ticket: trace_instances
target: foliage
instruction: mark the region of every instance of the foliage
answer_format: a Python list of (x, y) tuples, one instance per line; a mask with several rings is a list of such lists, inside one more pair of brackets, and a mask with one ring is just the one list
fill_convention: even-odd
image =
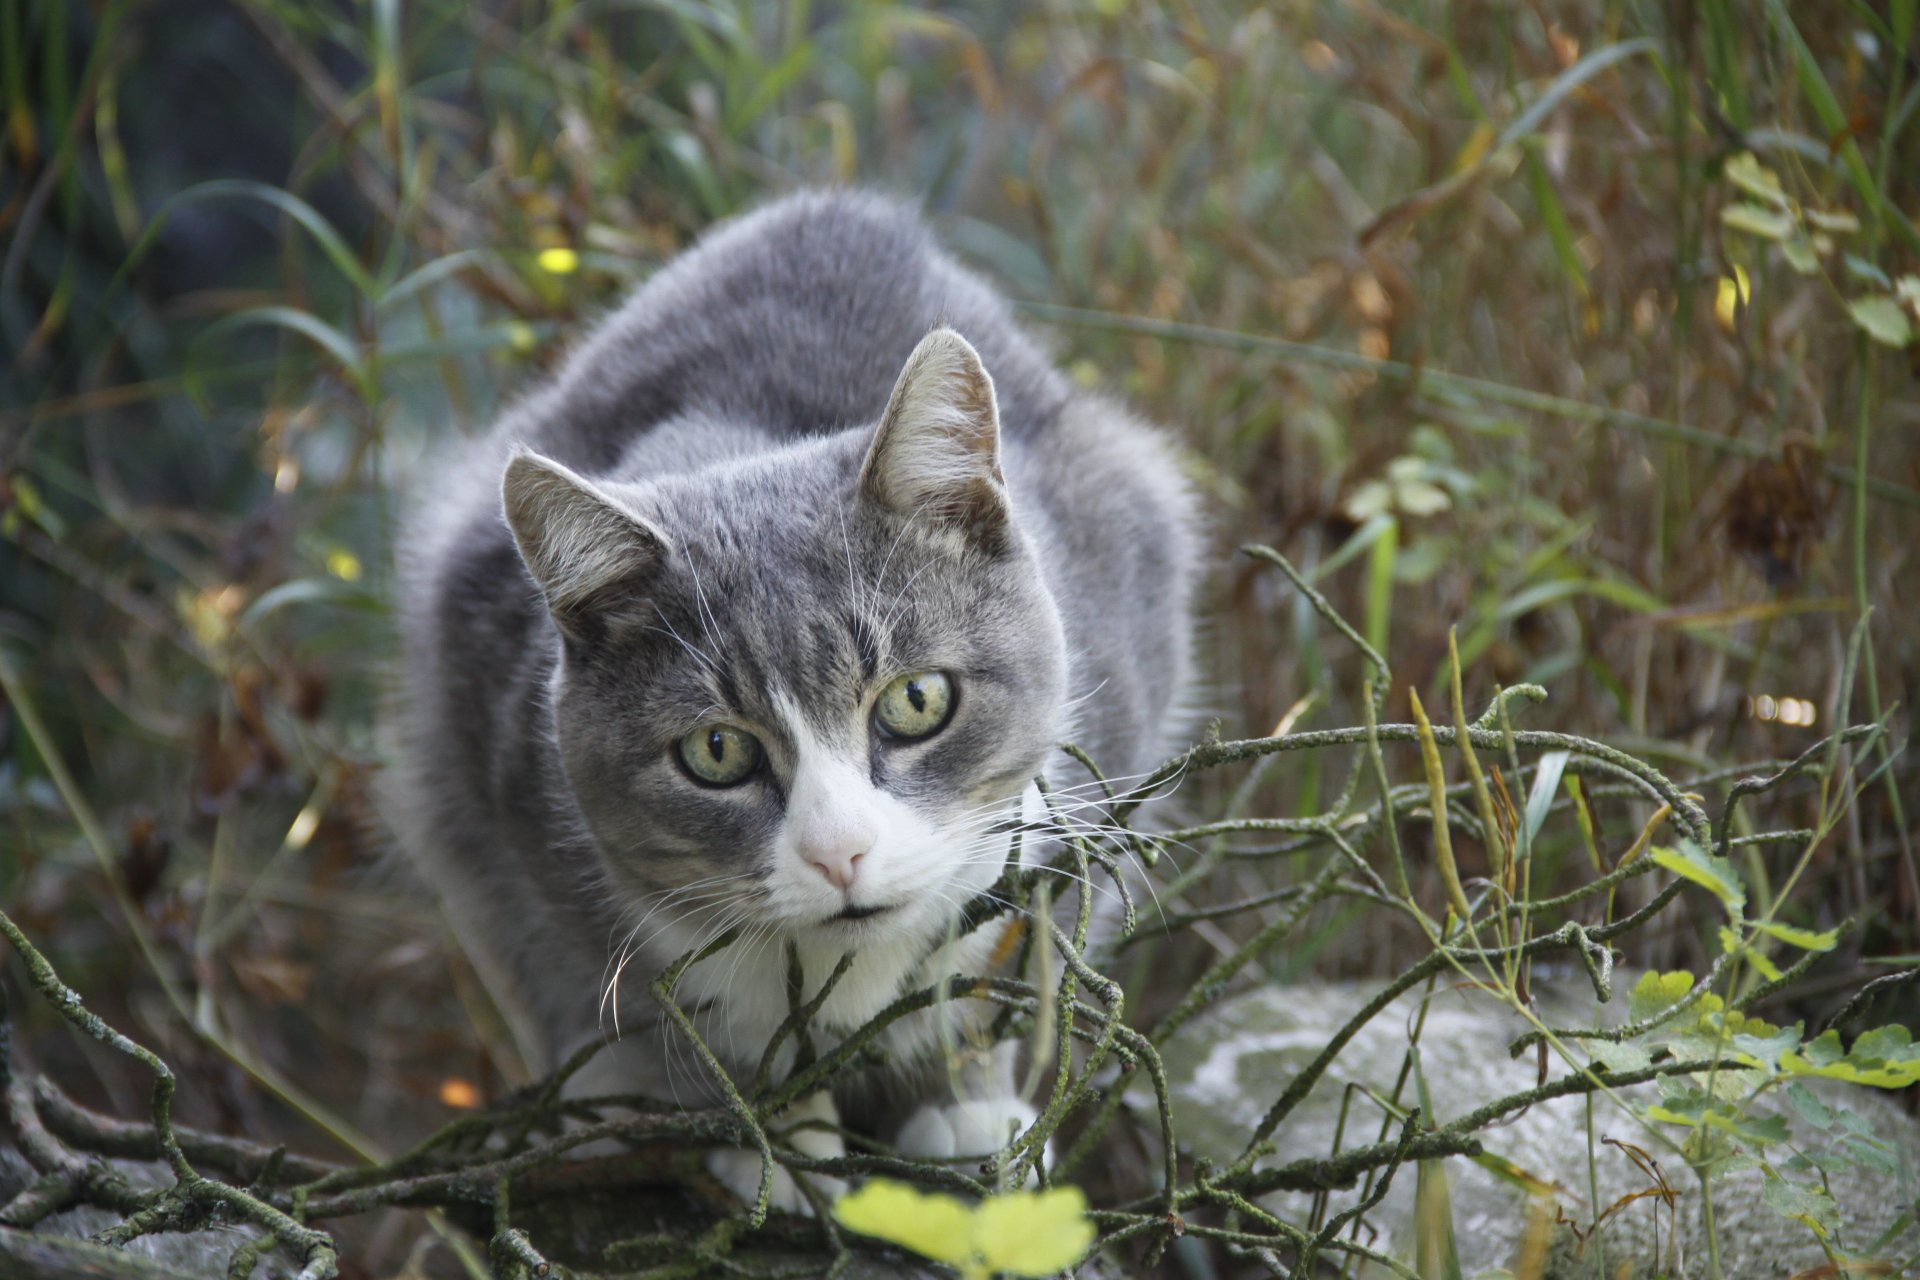
[[(1092, 840), (1089, 864), (1163, 848), (1156, 904), (1130, 941), (1043, 986), (972, 988), (1026, 1035), (1051, 1004), (1055, 1037), (1150, 1085), (1151, 1053), (1238, 984), (1341, 973), (1404, 991), (1469, 980), (1523, 1006), (1534, 960), (1560, 955), (1606, 987), (1614, 958), (1699, 979), (1628, 1023), (1667, 1019), (1616, 1042), (1577, 1025), (1534, 1029), (1566, 1067), (1557, 1089), (1672, 1078), (1657, 1126), (1712, 1180), (1733, 1159), (1766, 1159), (1781, 1207), (1826, 1230), (1818, 1164), (1875, 1151), (1801, 1075), (1907, 1080), (1911, 1051), (1854, 1023), (1912, 1023), (1919, 892), (1905, 733), (1920, 671), (1913, 368), (1920, 317), (1920, 92), (1912, 0), (1600, 5), (985, 5), (286, 3), (282, 0), (17, 0), (0, 7), (0, 672), (0, 901), (95, 1006), (175, 1065), (183, 1114), (333, 1158), (284, 1161), (266, 1199), (304, 1189), (343, 1234), (398, 1186), (422, 1204), (484, 1205), (498, 1256), (525, 1261), (517, 1226), (566, 1140), (471, 972), (436, 946), (432, 910), (386, 878), (370, 811), (397, 491), (431, 481), (431, 449), (477, 430), (601, 311), (711, 221), (800, 182), (875, 181), (923, 198), (950, 241), (1055, 336), (1074, 376), (1124, 394), (1179, 431), (1218, 528), (1277, 551), (1224, 565), (1207, 612), (1222, 738), (1183, 756), (1160, 842)], [(1365, 1215), (1270, 1222), (1251, 1197), (1345, 1172), (1371, 1192), (1403, 1157), (1429, 1175), (1493, 1116), (1421, 1120), (1397, 1092), (1369, 1143), (1283, 1162), (1265, 1150), (1312, 1079), (1281, 1087), (1266, 1131), (1232, 1169), (1179, 1168), (1168, 1115), (1136, 1115), (1082, 1059), (1056, 1077), (1046, 1119), (1105, 1239), (1146, 1258), (1179, 1227), (1249, 1273), (1362, 1238)], [(16, 1008), (50, 1078), (100, 1082), (95, 1104), (148, 1087), (133, 1062), (99, 1064)], [(639, 1126), (681, 1141), (771, 1141), (783, 1081), (731, 1112)], [(1830, 1118), (1828, 1148), (1784, 1154), (1750, 1104), (1778, 1099)], [(255, 1154), (184, 1129), (183, 1149), (236, 1186), (261, 1176)], [(701, 1246), (715, 1267), (748, 1246), (716, 1225)], [(1843, 1242), (1849, 1257), (1907, 1248), (1891, 1237)], [(943, 1169), (927, 1184), (957, 1192), (988, 1183)], [(1306, 1076), (1340, 1076), (1340, 1042)]]
[(932, 1260), (956, 1266), (964, 1280), (984, 1280), (993, 1273), (1044, 1278), (1071, 1267), (1084, 1256), (1096, 1237), (1095, 1227), (1086, 1220), (1086, 1198), (1076, 1187), (1056, 1188), (1041, 1192), (1014, 1190), (997, 1193), (972, 1206), (947, 1195), (921, 1193), (907, 1185), (877, 1177), (836, 1202), (833, 1216), (848, 1229), (894, 1243)]

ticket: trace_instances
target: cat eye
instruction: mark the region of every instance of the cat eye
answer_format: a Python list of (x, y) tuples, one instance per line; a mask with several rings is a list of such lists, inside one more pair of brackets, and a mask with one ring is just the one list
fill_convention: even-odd
[(694, 730), (681, 739), (678, 745), (679, 759), (686, 770), (697, 782), (714, 787), (732, 786), (744, 781), (754, 772), (763, 754), (759, 740), (743, 730), (724, 724), (707, 724)]
[(954, 704), (952, 684), (947, 676), (938, 672), (924, 672), (896, 678), (880, 694), (874, 710), (875, 723), (884, 736), (903, 739), (923, 739), (944, 728), (952, 713)]

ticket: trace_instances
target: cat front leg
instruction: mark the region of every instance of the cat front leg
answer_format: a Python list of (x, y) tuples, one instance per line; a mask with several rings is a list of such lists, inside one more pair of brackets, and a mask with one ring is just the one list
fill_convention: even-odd
[[(830, 1093), (823, 1090), (798, 1101), (786, 1113), (774, 1133), (800, 1154), (815, 1159), (839, 1158), (847, 1153), (839, 1127), (839, 1115)], [(720, 1147), (707, 1153), (706, 1169), (736, 1196), (748, 1205), (756, 1202), (761, 1178), (763, 1160), (757, 1151)], [(774, 1210), (810, 1215), (814, 1209), (793, 1173), (778, 1164), (773, 1168), (769, 1205)], [(846, 1183), (838, 1178), (822, 1174), (801, 1174), (823, 1198), (830, 1202), (846, 1192)]]
[[(944, 1160), (972, 1157), (985, 1158), (1005, 1149), (1037, 1119), (1037, 1110), (1018, 1095), (1014, 1080), (1019, 1044), (1004, 1041), (984, 1055), (986, 1060), (962, 1068), (955, 1084), (960, 1097), (926, 1103), (911, 1115), (896, 1136), (895, 1146), (904, 1156)], [(1036, 1181), (1036, 1174), (1029, 1169), (1028, 1182)]]

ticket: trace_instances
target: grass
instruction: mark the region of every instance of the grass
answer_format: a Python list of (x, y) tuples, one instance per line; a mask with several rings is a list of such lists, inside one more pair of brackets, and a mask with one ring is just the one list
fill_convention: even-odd
[[(364, 1150), (399, 1150), (456, 1101), (520, 1078), (513, 1053), (420, 902), (390, 893), (369, 804), (396, 496), (433, 443), (477, 430), (600, 312), (712, 220), (801, 182), (866, 181), (922, 197), (952, 245), (1021, 301), (1075, 375), (1119, 391), (1180, 434), (1220, 536), (1207, 662), (1226, 739), (1363, 723), (1365, 662), (1270, 565), (1230, 554), (1242, 540), (1275, 546), (1386, 661), (1382, 720), (1403, 720), (1416, 691), (1435, 721), (1526, 681), (1551, 691), (1525, 725), (1607, 740), (1703, 786), (1731, 762), (1792, 758), (1842, 724), (1892, 719), (1867, 755), (1836, 745), (1822, 786), (1769, 798), (1724, 835), (1804, 828), (1816, 839), (1731, 850), (1760, 913), (1814, 931), (1863, 922), (1767, 1009), (1778, 1022), (1831, 1015), (1860, 983), (1920, 956), (1907, 711), (1920, 681), (1916, 349), (1876, 343), (1848, 311), (1920, 268), (1920, 72), (1912, 61), (1915, 4), (1599, 4), (1557, 11), (1479, 4), (906, 6), (196, 3), (183, 7), (11, 0), (0, 6), (0, 350), (0, 644), (11, 670), (0, 787), (0, 900), (77, 987), (176, 1066), (183, 1105), (205, 1124), (277, 1124)], [(1430, 945), (1415, 915), (1383, 915), (1376, 938), (1331, 898), (1251, 967), (1272, 977), (1395, 975)], [(1311, 756), (1210, 775), (1182, 798), (1194, 815), (1318, 815), (1340, 792), (1339, 761)], [(1648, 808), (1595, 801), (1593, 845), (1556, 820), (1527, 860), (1534, 898), (1572, 890), (1640, 833)], [(1282, 901), (1199, 928), (1128, 1009), (1152, 1021), (1288, 909)], [(1213, 836), (1216, 864), (1169, 911), (1258, 899), (1310, 880), (1306, 857), (1244, 858)], [(1714, 920), (1666, 916), (1633, 939), (1632, 964), (1705, 973), (1719, 954)], [(1746, 151), (1777, 177), (1791, 227), (1777, 239), (1738, 230), (1722, 211), (1759, 199), (1732, 177)], [(124, 1100), (125, 1073), (40, 1025), (43, 1052), (105, 1100)], [(1408, 896), (1432, 908), (1453, 895), (1420, 822), (1403, 830)], [(1456, 829), (1456, 880), (1496, 877), (1493, 845)], [(1821, 218), (1853, 221), (1797, 270)], [(1651, 880), (1620, 884), (1622, 912), (1646, 904)]]

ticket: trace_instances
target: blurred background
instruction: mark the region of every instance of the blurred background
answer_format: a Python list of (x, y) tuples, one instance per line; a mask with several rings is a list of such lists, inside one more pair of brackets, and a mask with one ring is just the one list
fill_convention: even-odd
[[(1234, 552), (1245, 541), (1282, 549), (1392, 663), (1387, 718), (1406, 720), (1409, 688), (1442, 707), (1451, 628), (1476, 707), (1499, 686), (1533, 680), (1552, 693), (1524, 722), (1607, 739), (1719, 799), (1728, 776), (1801, 752), (1839, 724), (1891, 717), (1892, 738), (1833, 779), (1857, 801), (1811, 848), (1749, 847), (1743, 869), (1785, 919), (1825, 928), (1850, 915), (1866, 922), (1771, 1011), (1780, 1019), (1828, 1012), (1864, 979), (1919, 953), (1915, 762), (1900, 752), (1920, 680), (1920, 77), (1911, 0), (1595, 0), (1577, 3), (1044, 0), (1019, 6), (656, 0), (0, 0), (0, 900), (101, 1012), (166, 1055), (184, 1079), (183, 1119), (288, 1140), (324, 1155), (388, 1150), (525, 1077), (497, 1016), (392, 854), (370, 802), (378, 711), (394, 650), (387, 596), (404, 493), (433, 483), (432, 450), (480, 430), (630, 289), (712, 222), (800, 184), (865, 183), (920, 200), (954, 252), (1005, 289), (1075, 377), (1122, 394), (1179, 436), (1217, 534), (1205, 636), (1208, 708), (1228, 738), (1358, 723), (1360, 662), (1273, 570)], [(1335, 899), (1268, 976), (1384, 974), (1426, 945)], [(1315, 813), (1339, 786), (1344, 761), (1290, 757), (1182, 792), (1189, 812)], [(138, 1115), (143, 1087), (103, 1050), (17, 1004), (32, 1054), (83, 1099)], [(1715, 949), (1705, 917), (1635, 937), (1633, 965), (1702, 965)], [(398, 1217), (358, 1225), (357, 1265), (384, 1276), (405, 1262), (417, 1228)], [(1242, 928), (1220, 926), (1169, 957), (1149, 1010)], [(1299, 872), (1288, 859), (1241, 862), (1203, 892), (1258, 893)], [(1541, 847), (1534, 888), (1591, 875), (1577, 839)], [(1771, 803), (1780, 825), (1814, 825), (1833, 797), (1811, 785)], [(1621, 801), (1596, 805), (1603, 841), (1617, 855), (1647, 815)]]

